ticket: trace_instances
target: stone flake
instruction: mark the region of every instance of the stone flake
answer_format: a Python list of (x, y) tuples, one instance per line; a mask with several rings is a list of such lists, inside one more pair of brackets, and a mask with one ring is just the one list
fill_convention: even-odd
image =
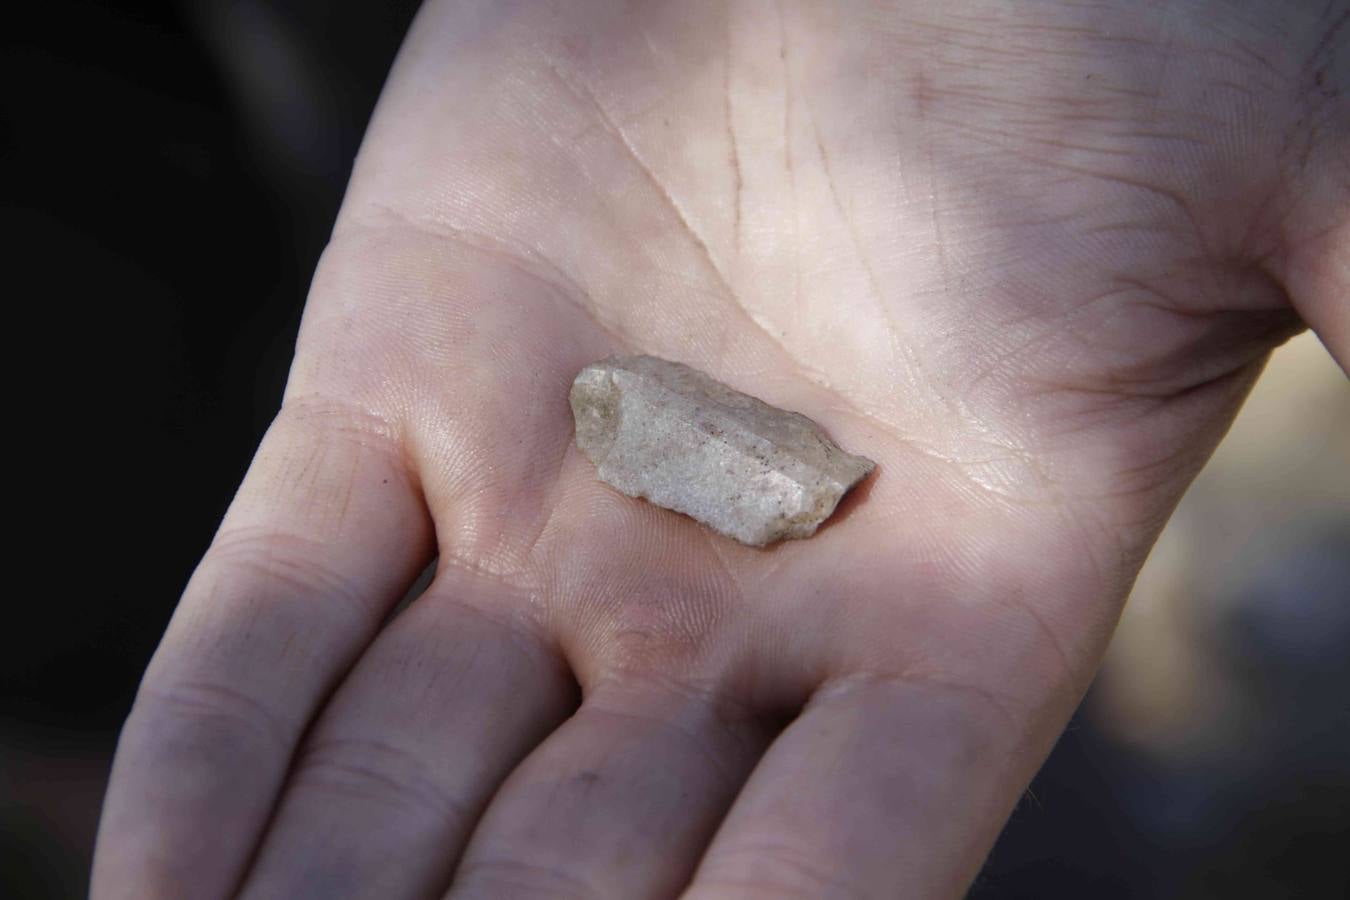
[(749, 545), (764, 546), (779, 540), (810, 537), (833, 512), (843, 496), (876, 467), (871, 460), (842, 451), (814, 421), (798, 413), (781, 410), (733, 389), (688, 366), (650, 356), (607, 358), (584, 368), (575, 379), (570, 394), (579, 450), (596, 465), (599, 478), (623, 493), (687, 515), (725, 535)]

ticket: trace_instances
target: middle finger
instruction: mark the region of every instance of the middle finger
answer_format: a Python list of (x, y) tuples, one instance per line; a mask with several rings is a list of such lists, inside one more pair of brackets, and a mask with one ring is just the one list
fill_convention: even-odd
[(444, 888), (457, 855), (494, 790), (515, 764), (575, 707), (575, 684), (559, 656), (527, 619), (510, 617), (498, 583), (485, 584), (456, 570), (442, 571), (427, 592), (381, 634), (329, 704), (299, 755), (255, 865), (240, 894), (247, 898), (380, 896), (390, 898), (427, 895)]

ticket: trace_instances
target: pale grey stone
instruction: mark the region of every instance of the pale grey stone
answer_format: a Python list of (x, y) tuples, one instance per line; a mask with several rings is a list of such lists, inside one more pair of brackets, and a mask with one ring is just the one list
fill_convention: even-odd
[(599, 478), (624, 493), (688, 515), (723, 534), (749, 545), (762, 546), (782, 539), (810, 537), (833, 512), (843, 496), (876, 467), (872, 461), (843, 451), (814, 421), (798, 413), (781, 410), (731, 388), (688, 366), (649, 356), (611, 357), (588, 366), (577, 375), (570, 392), (578, 448), (596, 465)]

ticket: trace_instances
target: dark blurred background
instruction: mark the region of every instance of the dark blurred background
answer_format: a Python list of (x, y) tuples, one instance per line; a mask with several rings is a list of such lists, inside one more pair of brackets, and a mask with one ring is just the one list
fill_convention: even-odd
[[(18, 535), (0, 633), (0, 898), (71, 898), (84, 895), (98, 810), (116, 737), (139, 677), (194, 563), (205, 547), (279, 399), (308, 282), (331, 226), (362, 131), (416, 3), (408, 0), (344, 4), (313, 0), (106, 3), (54, 1), (10, 6), (0, 30), (0, 227), (11, 365), (9, 428), (20, 456), (10, 522)], [(1283, 349), (1220, 454), (1192, 490), (1145, 570), (1099, 682), (1019, 808), (972, 893), (973, 898), (1261, 898), (1350, 896), (1350, 408), (1350, 387), (1313, 338), (1304, 336)]]

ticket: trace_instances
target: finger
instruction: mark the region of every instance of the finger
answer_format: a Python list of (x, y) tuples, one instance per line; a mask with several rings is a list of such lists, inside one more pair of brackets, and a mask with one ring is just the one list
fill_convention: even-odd
[(298, 738), (318, 705), (378, 627), (384, 615), (430, 559), (430, 522), (403, 462), (398, 435), (381, 419), (315, 400), (291, 400), (274, 421), (214, 541), (193, 576), (146, 675), (121, 736), (100, 829), (91, 890), (94, 898), (221, 897), (232, 889), (266, 819)]
[(768, 731), (749, 715), (706, 694), (666, 684), (639, 684), (596, 687), (577, 713), (514, 772), (489, 807), (457, 871), (450, 898), (541, 896), (645, 898), (670, 896), (686, 882), (717, 823), (769, 739)]
[(1031, 742), (1005, 702), (981, 691), (914, 681), (854, 680), (823, 689), (767, 752), (712, 842), (685, 897), (690, 898), (954, 898), (963, 896), (1045, 748)]
[[(241, 893), (247, 898), (425, 897), (441, 890), (482, 809), (510, 770), (575, 708), (575, 685), (562, 660), (525, 619), (509, 617), (499, 583), (475, 584), (452, 569), (440, 575), (429, 590), (379, 636), (329, 704), (299, 754), (276, 815)], [(482, 594), (493, 603), (477, 603)]]

